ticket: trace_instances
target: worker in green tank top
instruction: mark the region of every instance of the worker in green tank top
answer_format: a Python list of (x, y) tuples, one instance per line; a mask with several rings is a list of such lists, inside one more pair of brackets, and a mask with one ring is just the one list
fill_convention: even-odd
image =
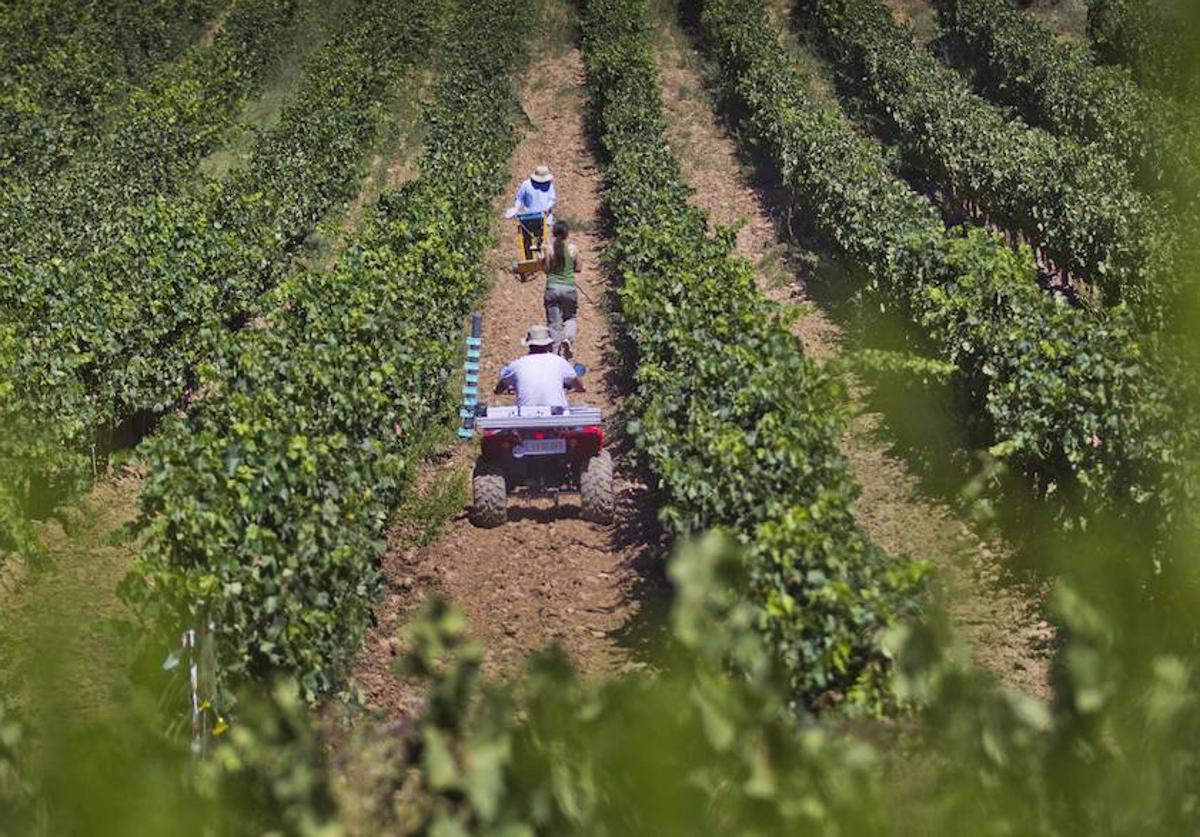
[(579, 266), (577, 250), (574, 244), (568, 241), (569, 227), (566, 222), (559, 220), (553, 226), (553, 240), (543, 255), (543, 265), (547, 278), (544, 300), (547, 322), (554, 341), (554, 351), (569, 359), (572, 354), (572, 346), (577, 336), (577, 314), (578, 306), (575, 273)]

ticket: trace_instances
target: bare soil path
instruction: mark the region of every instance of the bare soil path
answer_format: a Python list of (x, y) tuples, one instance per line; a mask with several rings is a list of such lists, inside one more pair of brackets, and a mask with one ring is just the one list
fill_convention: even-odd
[(1027, 13), (1037, 18), (1054, 33), (1063, 43), (1074, 43), (1089, 44), (1087, 32), (1087, 0), (1033, 0), (1026, 9)]
[[(509, 523), (491, 531), (473, 527), (462, 510), (431, 545), (419, 549), (398, 529), (384, 564), (389, 589), (353, 672), (369, 703), (396, 717), (409, 714), (416, 696), (391, 671), (396, 629), (415, 605), (431, 594), (452, 600), (465, 610), (473, 632), (485, 645), (484, 673), (505, 678), (520, 672), (528, 655), (555, 643), (563, 647), (586, 676), (610, 675), (639, 664), (621, 635), (642, 606), (641, 588), (658, 584), (652, 566), (658, 536), (647, 488), (626, 469), (619, 447), (615, 450), (617, 513), (612, 527), (581, 521), (576, 496), (567, 494), (556, 507), (551, 499), (509, 498)], [(610, 451), (622, 398), (611, 365), (612, 335), (603, 309), (608, 286), (600, 261), (605, 242), (599, 223), (601, 175), (593, 159), (585, 131), (582, 56), (574, 47), (543, 54), (528, 70), (520, 101), (530, 124), (511, 161), (509, 188), (496, 205), (498, 219), (522, 180), (541, 162), (554, 172), (558, 198), (557, 217), (570, 223), (582, 266), (576, 274), (581, 293), (575, 359), (586, 366), (588, 394), (572, 396), (574, 401), (599, 405), (608, 419)], [(497, 222), (497, 241), (484, 262), (494, 281), (484, 303), (482, 392), (488, 393), (501, 365), (526, 352), (519, 342), (530, 325), (545, 322), (542, 276), (521, 283), (507, 270), (516, 252), (512, 222)], [(435, 467), (442, 475), (469, 474), (478, 443), (456, 445)], [(502, 398), (485, 395), (494, 404)]]
[[(840, 445), (863, 492), (856, 506), (857, 519), (870, 538), (892, 554), (906, 553), (933, 562), (945, 591), (945, 604), (952, 618), (971, 643), (975, 660), (1003, 683), (1043, 699), (1050, 695), (1047, 646), (1053, 631), (1040, 615), (1041, 592), (1002, 582), (1006, 578), (1005, 559), (1011, 548), (1000, 540), (981, 540), (950, 506), (922, 492), (919, 481), (903, 460), (890, 453), (880, 415), (861, 411), (849, 428)], [(735, 251), (757, 266), (759, 290), (778, 303), (803, 306), (804, 313), (792, 328), (807, 352), (821, 361), (836, 356), (845, 337), (844, 330), (814, 303), (806, 290), (804, 274), (787, 264), (786, 249), (779, 244), (769, 202), (744, 170), (735, 143), (716, 118), (711, 97), (704, 84), (699, 59), (667, 8), (660, 16), (660, 36), (656, 40), (668, 122), (668, 139), (682, 165), (686, 180), (696, 191), (695, 200), (720, 225), (742, 224)], [(857, 407), (863, 406), (861, 386), (855, 386)]]
[[(1086, 0), (1033, 0), (1024, 7), (1025, 13), (1036, 19), (1064, 43), (1087, 42), (1087, 9)], [(886, 4), (891, 8), (897, 19), (912, 26), (919, 42), (927, 45), (940, 34), (940, 26), (933, 0), (885, 0)]]
[(893, 13), (898, 20), (911, 26), (918, 42), (922, 44), (927, 44), (937, 36), (939, 31), (939, 24), (936, 10), (929, 0), (886, 0), (886, 4), (892, 9)]

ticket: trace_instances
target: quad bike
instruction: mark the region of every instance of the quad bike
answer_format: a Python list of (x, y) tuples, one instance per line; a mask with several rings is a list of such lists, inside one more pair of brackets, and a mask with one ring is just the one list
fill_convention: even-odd
[(586, 406), (560, 408), (499, 406), (485, 407), (480, 405), (474, 425), (482, 434), (481, 452), (477, 459), (472, 482), (473, 496), (471, 520), (483, 529), (499, 526), (507, 521), (507, 499), (510, 492), (538, 495), (552, 495), (557, 503), (560, 494), (578, 491), (581, 497), (582, 517), (589, 521), (604, 524), (611, 523), (614, 513), (613, 470), (611, 455), (604, 448), (603, 418), (599, 408)]

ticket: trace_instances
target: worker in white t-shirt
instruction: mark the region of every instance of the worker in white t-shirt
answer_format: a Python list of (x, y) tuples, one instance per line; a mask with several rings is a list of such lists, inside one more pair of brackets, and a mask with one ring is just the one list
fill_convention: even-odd
[(528, 354), (515, 360), (502, 368), (494, 393), (499, 394), (515, 389), (518, 407), (532, 406), (567, 407), (566, 389), (581, 393), (586, 391), (573, 365), (551, 351), (555, 341), (546, 325), (533, 325), (521, 343), (529, 349)]

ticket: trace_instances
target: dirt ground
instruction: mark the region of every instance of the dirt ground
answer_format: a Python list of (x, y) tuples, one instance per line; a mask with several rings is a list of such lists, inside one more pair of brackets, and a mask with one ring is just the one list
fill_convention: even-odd
[(897, 19), (912, 26), (918, 40), (923, 43), (927, 43), (936, 36), (939, 30), (939, 25), (936, 12), (930, 0), (886, 0), (886, 4), (891, 8)]
[[(1065, 43), (1087, 41), (1087, 6), (1085, 0), (1033, 0), (1024, 11), (1055, 34), (1058, 39)], [(931, 0), (886, 0), (887, 5), (892, 9), (897, 19), (912, 25), (919, 40), (926, 43), (938, 35), (939, 29), (936, 10)]]
[(1034, 0), (1026, 10), (1056, 34), (1059, 40), (1068, 43), (1088, 43), (1087, 28), (1087, 0)]
[[(416, 694), (392, 673), (396, 630), (419, 602), (432, 594), (451, 599), (465, 610), (473, 632), (485, 645), (484, 672), (490, 676), (507, 677), (520, 673), (528, 655), (555, 643), (563, 647), (586, 676), (606, 676), (640, 665), (623, 632), (662, 586), (657, 567), (658, 534), (647, 489), (625, 466), (617, 417), (622, 401), (611, 362), (612, 336), (603, 310), (608, 286), (599, 262), (605, 243), (599, 220), (601, 179), (585, 135), (582, 57), (575, 48), (537, 58), (527, 73), (520, 101), (530, 123), (512, 159), (508, 190), (495, 207), (498, 220), (521, 182), (541, 162), (554, 172), (558, 198), (557, 219), (569, 221), (579, 253), (579, 338), (574, 346), (575, 360), (587, 366), (587, 395), (573, 395), (571, 400), (602, 407), (616, 466), (617, 515), (613, 526), (601, 526), (580, 520), (577, 495), (566, 495), (556, 507), (552, 499), (509, 497), (509, 523), (491, 531), (473, 527), (462, 510), (431, 545), (417, 549), (398, 531), (383, 564), (389, 588), (355, 667), (354, 676), (369, 704), (395, 717), (407, 714), (415, 706)], [(520, 282), (507, 270), (516, 252), (512, 222), (497, 220), (497, 241), (485, 261), (494, 282), (483, 304), (483, 399), (502, 404), (506, 399), (488, 395), (501, 365), (526, 352), (519, 342), (529, 326), (546, 321), (542, 303), (544, 276)], [(443, 474), (458, 471), (469, 474), (478, 442), (458, 445), (433, 467)]]
[[(892, 554), (906, 553), (933, 562), (942, 585), (949, 614), (971, 644), (975, 661), (1003, 683), (1040, 698), (1050, 696), (1047, 648), (1054, 633), (1040, 614), (1042, 590), (1021, 588), (1006, 581), (1006, 559), (1012, 548), (1000, 541), (980, 539), (952, 507), (922, 492), (920, 481), (902, 459), (890, 454), (881, 415), (864, 411), (853, 421), (840, 446), (863, 493), (855, 508), (858, 521), (871, 539)], [(844, 338), (842, 327), (830, 319), (806, 293), (804, 272), (789, 266), (769, 210), (769, 198), (754, 186), (737, 153), (736, 144), (719, 123), (701, 75), (699, 60), (686, 37), (673, 22), (664, 18), (656, 41), (668, 120), (668, 137), (698, 202), (719, 225), (742, 223), (735, 251), (758, 267), (759, 286), (764, 295), (780, 303), (803, 306), (806, 313), (795, 323), (794, 332), (810, 356), (823, 360), (835, 357)], [(862, 387), (854, 387), (859, 408), (864, 403)]]
[(199, 38), (199, 44), (204, 47), (211, 46), (214, 42), (217, 36), (222, 30), (224, 23), (232, 12), (235, 6), (235, 2), (229, 2), (204, 26)]

